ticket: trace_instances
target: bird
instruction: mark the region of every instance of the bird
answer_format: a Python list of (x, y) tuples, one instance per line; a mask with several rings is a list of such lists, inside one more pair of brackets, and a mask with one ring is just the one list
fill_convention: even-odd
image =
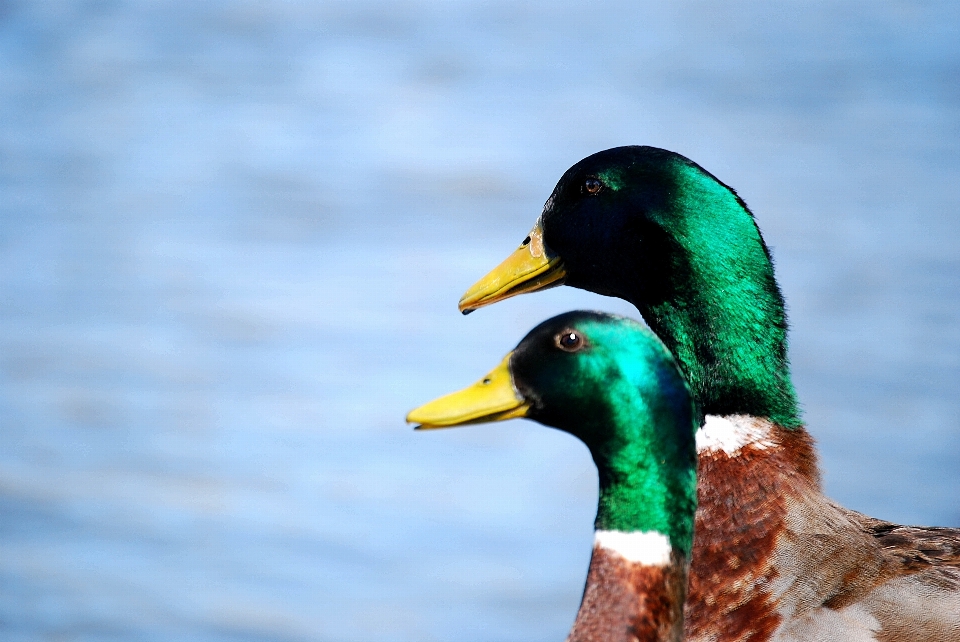
[(499, 365), (476, 384), (411, 410), (406, 419), (423, 430), (525, 417), (572, 434), (586, 444), (598, 469), (599, 495), (594, 544), (583, 598), (567, 642), (680, 642), (683, 638), (683, 613), (696, 507), (696, 458), (695, 433), (700, 424), (699, 412), (686, 382), (670, 352), (650, 330), (633, 319), (598, 312), (572, 311), (552, 318), (535, 327)]
[(789, 370), (785, 302), (775, 277), (771, 255), (749, 208), (737, 192), (691, 160), (675, 152), (648, 146), (625, 146), (598, 152), (573, 165), (560, 179), (530, 233), (513, 253), (466, 292), (458, 305), (463, 314), (516, 295), (566, 285), (627, 300), (675, 356), (705, 419), (695, 436), (698, 455), (698, 507), (685, 616), (686, 640), (720, 642), (869, 640), (960, 641), (960, 529), (900, 526), (847, 509), (824, 496), (814, 443), (803, 423)]

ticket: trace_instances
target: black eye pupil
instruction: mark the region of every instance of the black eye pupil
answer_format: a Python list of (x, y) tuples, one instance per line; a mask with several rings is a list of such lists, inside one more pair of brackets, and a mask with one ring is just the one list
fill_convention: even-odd
[(587, 178), (584, 185), (586, 191), (591, 194), (596, 194), (600, 190), (602, 185), (601, 181), (595, 178)]
[(562, 335), (559, 340), (561, 347), (568, 349), (573, 349), (579, 346), (581, 342), (580, 336), (574, 332), (569, 332)]

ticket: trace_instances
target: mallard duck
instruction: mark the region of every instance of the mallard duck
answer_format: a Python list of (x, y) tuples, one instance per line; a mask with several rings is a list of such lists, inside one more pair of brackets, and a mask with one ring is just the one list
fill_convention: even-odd
[(553, 318), (534, 328), (506, 358), (477, 384), (429, 403), (409, 413), (407, 421), (419, 424), (422, 430), (526, 417), (572, 434), (587, 444), (598, 470), (600, 486), (594, 545), (585, 592), (568, 642), (682, 641), (682, 614), (692, 542), (696, 502), (696, 455), (694, 434), (701, 421), (685, 381), (674, 360), (660, 340), (637, 321), (593, 312), (571, 312)]
[(594, 154), (571, 167), (561, 178), (533, 228), (515, 252), (465, 293), (459, 308), (465, 313), (515, 295), (563, 284), (629, 300), (674, 355), (706, 417), (696, 436), (699, 463), (698, 508), (685, 625), (688, 640), (752, 640), (960, 640), (960, 529), (904, 527), (873, 519), (840, 506), (823, 496), (813, 442), (803, 426), (788, 366), (784, 305), (767, 248), (749, 209), (734, 190), (682, 155), (650, 147), (621, 147)]

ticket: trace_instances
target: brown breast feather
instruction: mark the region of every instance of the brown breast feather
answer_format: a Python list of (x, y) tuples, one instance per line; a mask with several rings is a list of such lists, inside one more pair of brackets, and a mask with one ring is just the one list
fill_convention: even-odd
[(593, 551), (585, 589), (580, 609), (567, 642), (656, 642), (679, 639), (682, 625), (682, 608), (685, 591), (686, 562), (672, 554), (670, 565), (662, 567), (645, 565), (631, 562), (614, 552), (596, 544)]
[[(821, 494), (812, 441), (804, 430), (788, 431), (772, 425), (769, 440), (780, 447), (756, 448), (747, 446), (732, 458), (721, 451), (702, 452), (699, 460), (698, 509), (685, 624), (687, 640), (762, 642), (784, 636), (795, 640), (848, 639), (842, 627), (851, 626), (850, 634), (882, 641), (917, 640), (960, 640), (960, 562), (960, 532), (956, 529), (903, 527), (870, 518), (836, 505)], [(855, 610), (857, 618), (836, 617)]]
[[(700, 454), (696, 529), (683, 629), (688, 642), (761, 642), (780, 639), (801, 642), (872, 640), (879, 642), (960, 642), (960, 529), (899, 526), (846, 509), (825, 498), (821, 492), (813, 442), (804, 430), (788, 431), (772, 425), (764, 447), (745, 446), (736, 456), (712, 450)], [(568, 640), (572, 642), (630, 642), (664, 639), (679, 616), (668, 608), (684, 590), (676, 566), (663, 569), (632, 564), (610, 550), (595, 547), (581, 609)]]

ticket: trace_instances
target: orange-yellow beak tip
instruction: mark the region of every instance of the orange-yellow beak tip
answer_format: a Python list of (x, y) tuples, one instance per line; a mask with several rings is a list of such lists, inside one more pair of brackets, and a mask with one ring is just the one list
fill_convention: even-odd
[(465, 315), (481, 307), (524, 293), (537, 291), (561, 285), (567, 275), (561, 258), (553, 253), (542, 241), (542, 226), (538, 223), (523, 244), (495, 268), (472, 286), (468, 290), (459, 301), (458, 308)]
[(469, 387), (436, 399), (413, 410), (406, 417), (406, 422), (417, 424), (413, 430), (430, 430), (476, 423), (485, 423), (526, 416), (531, 405), (516, 391), (509, 367), (510, 353), (498, 366), (480, 381)]

